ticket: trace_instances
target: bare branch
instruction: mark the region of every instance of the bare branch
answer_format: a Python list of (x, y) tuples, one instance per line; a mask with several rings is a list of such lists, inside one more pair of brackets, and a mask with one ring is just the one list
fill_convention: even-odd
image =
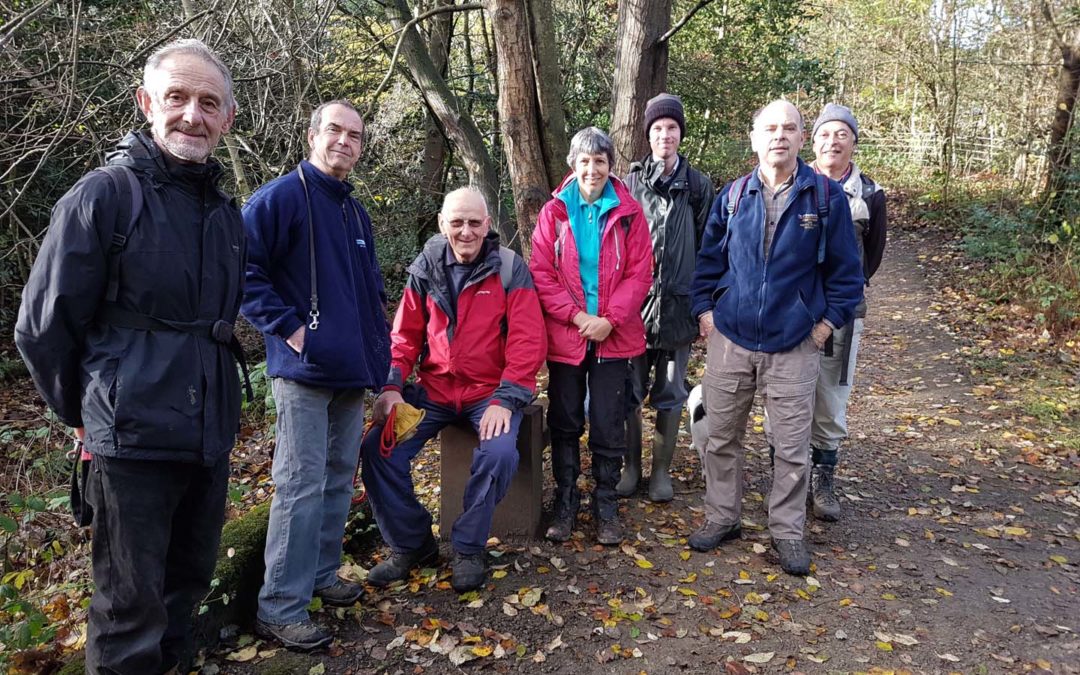
[(55, 4), (59, 0), (45, 0), (44, 2), (16, 17), (12, 17), (7, 23), (6, 27), (0, 34), (0, 50), (2, 50), (20, 28), (26, 23), (32, 20), (46, 9)]
[(715, 0), (701, 0), (681, 19), (677, 22), (663, 35), (657, 41), (661, 43), (670, 39), (689, 22), (696, 13), (714, 1)]
[(407, 22), (397, 31), (400, 35), (385, 76), (372, 95), (367, 109), (365, 113), (365, 117), (370, 115), (378, 98), (385, 89), (391, 78), (397, 63), (407, 32), (421, 22), (436, 15), (451, 12), (484, 9), (484, 5), (480, 3), (468, 3), (460, 5), (448, 5), (436, 7), (415, 17)]
[(1051, 30), (1055, 45), (1059, 50), (1064, 51), (1067, 47), (1064, 37), (1055, 20), (1047, 0), (1041, 0), (1040, 5), (1043, 16)]

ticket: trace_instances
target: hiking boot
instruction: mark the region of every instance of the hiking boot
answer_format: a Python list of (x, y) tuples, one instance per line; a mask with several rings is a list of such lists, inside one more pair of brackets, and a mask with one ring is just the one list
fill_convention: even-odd
[(332, 636), (327, 632), (309, 619), (287, 624), (274, 624), (257, 619), (255, 623), (255, 633), (262, 637), (275, 640), (288, 649), (300, 651), (308, 651), (328, 645), (332, 640)]
[(437, 542), (430, 534), (424, 544), (418, 550), (402, 553), (393, 553), (390, 558), (380, 563), (371, 569), (367, 577), (367, 582), (377, 587), (384, 587), (394, 582), (408, 578), (411, 569), (426, 564), (433, 563), (438, 560), (439, 551)]
[(596, 518), (596, 538), (598, 543), (608, 546), (620, 544), (623, 539), (623, 528), (619, 520), (617, 516), (614, 518)]
[(772, 539), (772, 545), (778, 555), (781, 567), (788, 574), (799, 576), (804, 576), (810, 573), (811, 556), (803, 539)]
[(641, 479), (642, 461), (642, 423), (641, 414), (643, 410), (639, 407), (629, 413), (626, 422), (626, 430), (627, 452), (619, 481), (616, 487), (616, 494), (621, 497), (630, 497), (637, 491)]
[(452, 573), (451, 584), (453, 589), (459, 594), (478, 589), (485, 583), (487, 576), (487, 569), (484, 551), (474, 554), (456, 553), (452, 564)]
[(812, 505), (812, 511), (815, 517), (821, 520), (829, 522), (835, 522), (839, 520), (841, 513), (840, 503), (834, 491), (834, 477), (835, 465), (814, 464), (811, 473), (810, 489)]
[(719, 524), (706, 520), (702, 526), (689, 537), (688, 542), (692, 549), (702, 552), (707, 552), (716, 548), (725, 541), (741, 537), (741, 524)]
[(673, 487), (670, 474), (670, 468), (675, 450), (681, 413), (681, 407), (673, 410), (657, 410), (655, 429), (652, 446), (652, 469), (649, 482), (648, 491), (649, 501), (656, 503), (663, 503), (671, 501), (673, 497)]
[(364, 594), (364, 590), (361, 585), (338, 579), (332, 584), (324, 588), (315, 590), (314, 595), (322, 599), (323, 604), (334, 607), (350, 607), (361, 600)]
[(556, 514), (545, 533), (545, 538), (553, 542), (565, 542), (571, 538), (575, 519), (575, 516), (571, 514)]

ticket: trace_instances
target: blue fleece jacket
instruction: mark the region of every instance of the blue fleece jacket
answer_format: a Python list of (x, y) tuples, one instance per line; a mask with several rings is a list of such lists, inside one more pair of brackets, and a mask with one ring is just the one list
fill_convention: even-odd
[(579, 270), (586, 302), (586, 312), (597, 316), (599, 309), (599, 265), (601, 241), (601, 234), (606, 226), (607, 214), (620, 205), (620, 201), (610, 180), (606, 182), (600, 197), (592, 203), (586, 202), (581, 196), (578, 181), (573, 179), (559, 194), (559, 198), (566, 206), (571, 228), (577, 246), (579, 259)]
[(335, 388), (381, 388), (389, 371), (389, 330), (385, 310), (386, 298), (368, 215), (359, 202), (350, 196), (352, 185), (323, 173), (305, 160), (301, 163), (308, 186), (314, 227), (319, 309), (318, 329), (306, 328), (303, 350), (298, 354), (285, 341), (298, 327), (309, 324), (311, 280), (307, 207), (304, 188), (295, 170), (259, 188), (242, 209), (248, 244), (246, 283), (242, 314), (266, 336), (267, 374), (315, 386)]
[[(712, 311), (716, 329), (740, 346), (750, 350), (771, 353), (788, 351), (802, 342), (819, 320), (826, 319), (836, 328), (849, 323), (863, 294), (863, 272), (846, 196), (839, 184), (829, 178), (827, 226), (823, 229), (818, 217), (814, 171), (799, 159), (791, 197), (777, 225), (767, 262), (762, 247), (765, 213), (761, 180), (757, 169), (747, 178), (734, 216), (729, 219), (728, 208), (730, 185), (720, 192), (713, 203), (698, 256), (692, 290), (693, 316)], [(818, 264), (820, 237), (825, 236), (824, 259)]]

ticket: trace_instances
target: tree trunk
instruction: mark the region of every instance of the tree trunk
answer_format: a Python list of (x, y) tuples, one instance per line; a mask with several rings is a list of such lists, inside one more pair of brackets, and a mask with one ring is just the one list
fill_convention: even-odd
[[(442, 195), (445, 191), (447, 147), (446, 138), (437, 118), (429, 108), (425, 114), (425, 142), (421, 170), (420, 187), (423, 204), (418, 217), (417, 228), (417, 242), (420, 246), (433, 234), (437, 231), (437, 216)], [(434, 66), (444, 81), (448, 71), (449, 56), (453, 27), (453, 13), (447, 12), (432, 17), (428, 43), (428, 52)], [(451, 0), (436, 0), (434, 6), (443, 6), (451, 4)]]
[(489, 0), (488, 10), (491, 14), (497, 56), (498, 102), (503, 144), (513, 189), (518, 234), (522, 252), (527, 253), (532, 231), (540, 209), (548, 198), (549, 180), (538, 128), (539, 112), (535, 97), (536, 87), (533, 72), (532, 51), (525, 0)]
[(625, 176), (631, 162), (644, 156), (648, 145), (643, 125), (646, 104), (649, 99), (667, 88), (668, 42), (657, 40), (666, 33), (671, 25), (672, 0), (620, 0), (618, 10), (618, 32), (616, 44), (615, 74), (612, 95), (613, 105), (610, 131), (616, 150), (615, 174)]
[(1046, 191), (1051, 198), (1064, 187), (1071, 167), (1072, 159), (1072, 143), (1070, 143), (1070, 133), (1072, 129), (1076, 102), (1080, 85), (1080, 50), (1070, 45), (1061, 45), (1062, 63), (1057, 86), (1057, 97), (1048, 150), (1048, 167)]
[[(467, 172), (471, 183), (481, 190), (496, 223), (496, 228), (503, 240), (508, 242), (513, 239), (514, 231), (505, 220), (500, 208), (498, 173), (484, 145), (482, 136), (474, 121), (440, 75), (432, 61), (422, 38), (414, 26), (405, 31), (401, 50), (413, 79), (430, 110), (436, 115)], [(388, 19), (395, 30), (399, 30), (412, 19), (412, 15), (405, 0), (391, 0), (385, 4)]]
[(568, 142), (565, 113), (562, 98), (561, 74), (558, 59), (558, 50), (546, 46), (555, 45), (554, 19), (550, 0), (527, 0), (531, 44), (540, 47), (532, 49), (533, 65), (539, 109), (539, 130), (550, 190), (557, 188), (566, 172), (566, 156), (568, 152)]

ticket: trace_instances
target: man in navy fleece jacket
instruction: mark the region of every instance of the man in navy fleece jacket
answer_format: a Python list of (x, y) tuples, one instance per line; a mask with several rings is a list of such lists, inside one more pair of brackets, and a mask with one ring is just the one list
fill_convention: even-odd
[(705, 456), (705, 522), (689, 539), (690, 547), (705, 552), (741, 534), (743, 438), (756, 389), (763, 393), (776, 450), (769, 506), (769, 529), (783, 569), (790, 574), (806, 575), (810, 567), (810, 554), (803, 540), (811, 421), (821, 349), (833, 331), (849, 322), (862, 296), (863, 272), (846, 197), (838, 183), (813, 171), (797, 157), (804, 140), (803, 119), (797, 108), (785, 101), (774, 101), (755, 114), (751, 141), (760, 163), (754, 172), (735, 181), (718, 195), (708, 218), (692, 287), (692, 311), (699, 319), (700, 334), (709, 339), (704, 388), (709, 433)]
[(337, 578), (344, 532), (363, 428), (365, 390), (383, 385), (389, 368), (389, 338), (383, 281), (376, 256), (370, 220), (346, 180), (362, 151), (363, 123), (357, 110), (346, 100), (325, 103), (314, 110), (308, 132), (311, 155), (293, 171), (259, 188), (242, 210), (249, 248), (243, 315), (265, 334), (267, 364), (277, 411), (277, 443), (272, 472), (276, 488), (272, 503), (265, 554), (265, 576), (259, 599), (256, 631), (293, 649), (312, 649), (327, 644), (332, 637), (309, 619), (307, 608), (314, 593), (327, 605), (350, 606), (361, 598), (362, 588)]

